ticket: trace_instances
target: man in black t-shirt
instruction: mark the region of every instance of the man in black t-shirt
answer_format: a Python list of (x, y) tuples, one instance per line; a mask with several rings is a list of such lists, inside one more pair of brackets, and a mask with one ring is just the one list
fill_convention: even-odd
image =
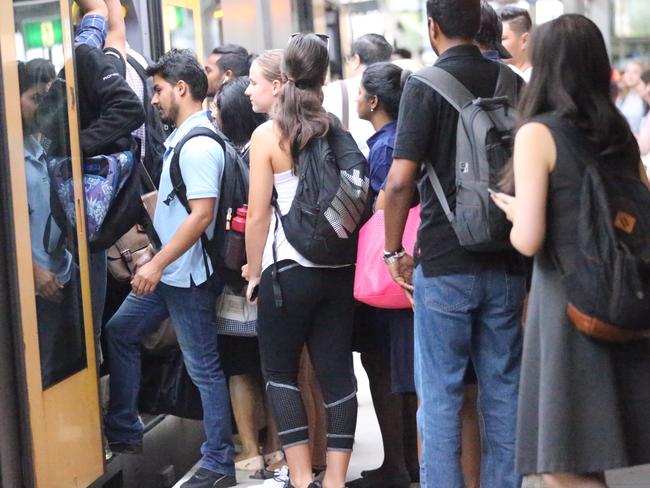
[[(405, 86), (401, 101), (393, 163), (387, 180), (385, 209), (386, 241), (385, 259), (395, 280), (413, 295), (415, 305), (415, 365), (416, 387), (420, 403), (418, 423), (423, 443), (421, 482), (428, 488), (463, 488), (464, 484), (460, 466), (461, 436), (459, 413), (463, 400), (463, 379), (470, 357), (475, 367), (479, 384), (479, 400), (483, 427), (483, 451), (481, 487), (518, 488), (522, 479), (515, 473), (514, 460), (515, 426), (522, 340), (520, 323), (525, 281), (519, 256), (513, 251), (494, 253), (469, 252), (461, 246), (426, 176), (420, 179), (421, 220), (415, 253), (416, 262), (401, 248), (402, 236), (416, 181), (421, 173), (421, 163), (433, 164), (451, 208), (455, 208), (456, 135), (459, 113), (434, 90), (412, 77)], [(439, 56), (436, 65), (454, 76), (476, 97), (493, 97), (500, 65), (483, 58), (473, 41), (480, 25), (480, 0), (428, 0), (427, 7), (430, 43)]]

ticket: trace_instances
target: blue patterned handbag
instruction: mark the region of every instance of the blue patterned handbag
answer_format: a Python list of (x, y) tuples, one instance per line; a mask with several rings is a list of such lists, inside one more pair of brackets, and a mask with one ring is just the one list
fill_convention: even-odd
[[(118, 153), (85, 158), (83, 162), (83, 183), (84, 187), (86, 230), (89, 242), (92, 243), (97, 237), (112, 204), (115, 198), (129, 178), (134, 168), (134, 159), (132, 151), (124, 151)], [(74, 228), (76, 222), (71, 161), (69, 157), (53, 158), (49, 161), (48, 166), (52, 188), (56, 195), (64, 213), (68, 224)]]

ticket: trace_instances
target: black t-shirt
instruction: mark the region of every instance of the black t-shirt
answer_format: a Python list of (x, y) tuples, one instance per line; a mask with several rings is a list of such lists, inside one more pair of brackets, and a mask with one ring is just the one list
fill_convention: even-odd
[[(393, 157), (421, 162), (426, 161), (432, 162), (451, 207), (455, 209), (455, 172), (456, 134), (459, 114), (444, 98), (428, 86), (414, 78), (410, 78), (405, 85), (400, 106), (395, 147)], [(484, 253), (470, 252), (461, 247), (454, 231), (436, 197), (426, 173), (419, 182), (421, 205), (421, 223), (418, 233), (416, 258), (426, 276), (473, 273), (481, 270), (506, 267), (513, 272), (523, 271), (521, 258), (516, 252)], [(492, 97), (495, 91), (499, 72), (498, 64), (483, 57), (478, 48), (472, 45), (462, 45), (446, 50), (434, 64), (456, 77), (475, 97)]]

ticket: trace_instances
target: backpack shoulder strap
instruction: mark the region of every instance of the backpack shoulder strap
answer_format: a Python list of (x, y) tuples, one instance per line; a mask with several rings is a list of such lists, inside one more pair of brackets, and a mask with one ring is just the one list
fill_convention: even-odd
[(349, 96), (348, 89), (347, 85), (343, 79), (339, 83), (341, 88), (342, 102), (342, 123), (345, 129), (349, 131), (349, 113), (350, 109), (349, 104)]
[(130, 54), (127, 53), (127, 61), (130, 66), (136, 71), (138, 75), (144, 83), (149, 78), (146, 72), (146, 67), (141, 64), (137, 59)]
[[(226, 151), (225, 141), (213, 130), (209, 128), (200, 126), (192, 129), (181, 139), (174, 148), (172, 159), (170, 165), (170, 177), (172, 184), (172, 190), (167, 196), (164, 202), (168, 206), (174, 198), (178, 198), (179, 201), (183, 206), (189, 215), (191, 211), (187, 198), (186, 187), (182, 175), (180, 164), (180, 155), (184, 145), (192, 138), (201, 136), (211, 138), (221, 146), (224, 152), (224, 159)], [(201, 238), (203, 259), (206, 272), (206, 278), (210, 276), (208, 263), (209, 257), (208, 251), (209, 247), (209, 240), (206, 234), (202, 233)]]
[(499, 63), (499, 72), (494, 97), (500, 97), (504, 96), (509, 97), (510, 105), (514, 107), (517, 105), (519, 96), (519, 83), (518, 79), (519, 77), (513, 70), (504, 64)]
[(459, 112), (476, 98), (464, 85), (453, 76), (446, 71), (436, 66), (430, 66), (422, 69), (411, 76), (429, 86), (437, 92), (455, 108)]
[(188, 213), (192, 213), (186, 195), (186, 188), (180, 167), (180, 155), (184, 145), (191, 139), (195, 137), (208, 137), (220, 144), (224, 152), (224, 158), (226, 150), (225, 141), (212, 129), (205, 127), (195, 127), (188, 132), (174, 147), (172, 159), (170, 165), (170, 177), (172, 184), (172, 190), (165, 198), (164, 202), (167, 206), (172, 202), (174, 198), (178, 198), (181, 203)]

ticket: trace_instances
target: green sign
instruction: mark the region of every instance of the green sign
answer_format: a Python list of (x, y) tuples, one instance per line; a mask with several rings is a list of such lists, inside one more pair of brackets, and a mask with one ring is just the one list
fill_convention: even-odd
[(26, 49), (37, 48), (49, 48), (58, 44), (62, 44), (62, 27), (60, 19), (52, 19), (38, 22), (24, 22), (23, 27), (24, 43)]

